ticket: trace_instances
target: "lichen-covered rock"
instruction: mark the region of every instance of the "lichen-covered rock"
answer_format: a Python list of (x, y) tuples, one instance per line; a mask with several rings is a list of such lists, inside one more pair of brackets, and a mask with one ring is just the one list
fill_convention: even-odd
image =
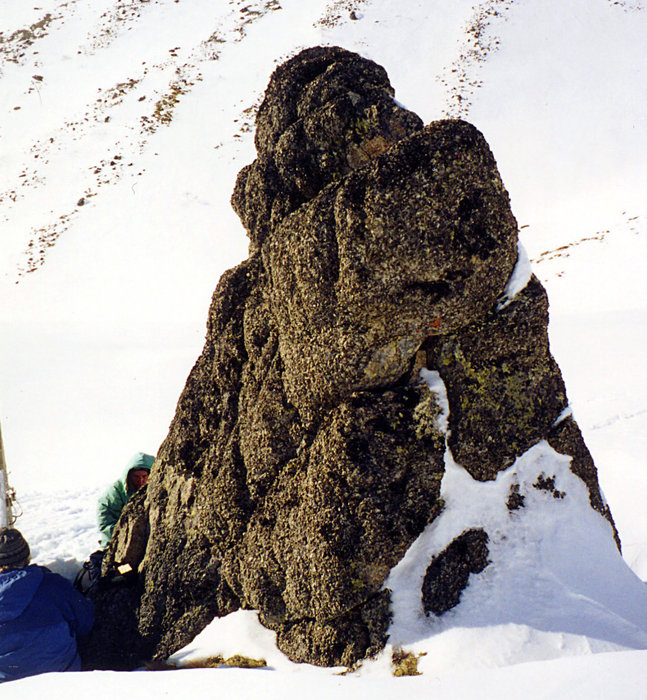
[(446, 385), (451, 405), (449, 443), (455, 460), (477, 480), (495, 479), (497, 472), (511, 465), (514, 459), (542, 438), (548, 436), (567, 404), (566, 393), (560, 371), (550, 353), (547, 334), (548, 304), (545, 291), (534, 276), (514, 302), (487, 319), (467, 325), (456, 333), (432, 339), (429, 343), (428, 355), (430, 363), (437, 368)]
[[(350, 391), (396, 382), (406, 371), (410, 360), (427, 337), (460, 329), (470, 322), (484, 318), (503, 290), (517, 259), (516, 226), (492, 156), (482, 136), (471, 126), (461, 121), (437, 122), (398, 143), (373, 162), (328, 187), (283, 220), (263, 249), (272, 277), (271, 302), (276, 321), (287, 395), (303, 416), (315, 416), (322, 406), (331, 407)], [(334, 362), (338, 370), (333, 374), (321, 370)]]
[(470, 574), (477, 574), (483, 571), (488, 564), (488, 545), (489, 537), (483, 529), (472, 529), (464, 532), (453, 540), (447, 548), (433, 559), (426, 571), (422, 586), (422, 601), (424, 612), (440, 615), (458, 604), (463, 590), (467, 586)]
[[(492, 479), (541, 438), (573, 458), (573, 470), (588, 485), (592, 506), (610, 519), (598, 487), (595, 468), (573, 419), (563, 417), (567, 402), (561, 376), (548, 348), (546, 295), (536, 278), (503, 309), (498, 304), (517, 260), (517, 228), (493, 157), (481, 133), (464, 121), (446, 120), (424, 127), (417, 116), (397, 105), (384, 68), (340, 48), (318, 48), (302, 52), (275, 71), (257, 116), (257, 159), (239, 173), (232, 201), (250, 237), (250, 258), (221, 277), (210, 308), (206, 344), (188, 379), (168, 435), (158, 453), (146, 492), (123, 511), (107, 560), (130, 562), (140, 575), (130, 588), (97, 593), (97, 624), (84, 655), (88, 667), (128, 667), (148, 658), (162, 659), (191, 640), (212, 619), (240, 608), (259, 610), (259, 620), (277, 633), (277, 645), (293, 660), (325, 665), (350, 664), (384, 647), (391, 614), (386, 577), (422, 531), (443, 509), (440, 491), (447, 447), (435, 396), (420, 379), (421, 367), (436, 370), (446, 385), (449, 403), (449, 445), (455, 459), (477, 480)], [(452, 602), (487, 555), (487, 532), (475, 528), (431, 565), (425, 588), (429, 611)], [(523, 507), (523, 496), (510, 496), (510, 509)]]

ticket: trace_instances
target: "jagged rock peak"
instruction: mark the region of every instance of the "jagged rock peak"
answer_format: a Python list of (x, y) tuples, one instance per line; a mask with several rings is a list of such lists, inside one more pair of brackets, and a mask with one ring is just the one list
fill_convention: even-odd
[(256, 163), (241, 171), (231, 203), (245, 224), (254, 249), (267, 232), (268, 213), (275, 222), (315, 195), (326, 185), (381, 154), (392, 144), (423, 127), (419, 117), (397, 105), (393, 99), (394, 92), (383, 67), (356, 54), (337, 47), (315, 47), (304, 51), (277, 68), (272, 77), (257, 115), (255, 140), (258, 156)]
[[(271, 273), (270, 294), (286, 369), (288, 398), (306, 415), (309, 404), (333, 403), (350, 390), (383, 385), (401, 376), (425, 338), (462, 327), (491, 311), (513, 268), (517, 257), (516, 224), (491, 153), (482, 135), (466, 122), (447, 120), (423, 128), (419, 117), (397, 105), (384, 68), (344, 49), (319, 47), (304, 51), (275, 71), (258, 114), (256, 161), (240, 172), (232, 201), (251, 238), (251, 254), (261, 253), (264, 268)], [(332, 361), (337, 365), (336, 381), (321, 380), (322, 371)]]

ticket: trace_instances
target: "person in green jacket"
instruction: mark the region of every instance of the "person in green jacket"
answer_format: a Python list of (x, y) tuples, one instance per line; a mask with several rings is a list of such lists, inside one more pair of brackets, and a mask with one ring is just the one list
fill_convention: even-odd
[(123, 508), (132, 495), (140, 488), (147, 483), (149, 473), (154, 461), (153, 456), (139, 452), (128, 463), (121, 478), (112, 484), (99, 499), (97, 511), (98, 525), (101, 534), (100, 545), (104, 549), (109, 543), (115, 526)]

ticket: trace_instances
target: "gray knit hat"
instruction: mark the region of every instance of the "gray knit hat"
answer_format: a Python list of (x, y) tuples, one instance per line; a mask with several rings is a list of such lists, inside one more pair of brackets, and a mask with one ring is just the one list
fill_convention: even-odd
[(20, 532), (15, 528), (2, 527), (0, 530), (0, 568), (18, 568), (24, 566), (28, 563), (30, 555), (30, 549), (28, 544)]

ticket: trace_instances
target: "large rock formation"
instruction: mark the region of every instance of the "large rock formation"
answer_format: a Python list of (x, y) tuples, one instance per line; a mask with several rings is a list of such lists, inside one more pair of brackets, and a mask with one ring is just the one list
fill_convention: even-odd
[[(147, 487), (124, 511), (104, 566), (126, 559), (140, 570), (136, 585), (97, 593), (98, 624), (85, 652), (88, 666), (129, 667), (148, 657), (163, 658), (189, 641), (212, 619), (242, 608), (259, 610), (260, 621), (277, 633), (277, 645), (293, 660), (327, 665), (351, 663), (383, 648), (390, 619), (389, 592), (383, 585), (388, 574), (425, 527), (442, 511), (440, 488), (447, 448), (475, 480), (490, 480), (542, 438), (560, 452), (573, 456), (572, 469), (588, 485), (591, 506), (610, 518), (599, 491), (595, 467), (572, 417), (564, 417), (567, 401), (561, 375), (548, 349), (546, 294), (535, 277), (505, 305), (499, 303), (517, 261), (517, 227), (493, 157), (481, 133), (458, 119), (423, 125), (418, 117), (397, 104), (383, 67), (339, 48), (312, 48), (276, 69), (257, 116), (256, 160), (239, 174), (232, 202), (250, 237), (250, 258), (222, 276), (212, 300), (205, 347), (189, 377)], [(428, 610), (441, 612), (456, 604), (469, 576), (487, 565), (487, 532), (476, 529), (460, 538), (431, 565), (421, 592)], [(450, 409), (448, 441), (439, 427), (437, 397), (420, 378), (421, 367), (437, 371), (446, 385)], [(511, 493), (509, 508), (522, 507), (524, 497)]]

